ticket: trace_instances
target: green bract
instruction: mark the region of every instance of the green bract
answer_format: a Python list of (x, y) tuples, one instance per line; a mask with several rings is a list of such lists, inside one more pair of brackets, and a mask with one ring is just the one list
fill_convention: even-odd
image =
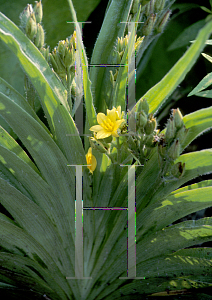
[[(93, 51), (91, 64), (103, 64), (114, 67), (89, 67), (81, 32), (72, 1), (68, 0), (76, 30), (71, 38), (59, 42), (57, 47), (51, 52), (44, 44), (44, 31), (40, 23), (43, 15), (41, 1), (33, 7), (28, 5), (22, 16), (21, 29), (0, 12), (0, 39), (16, 56), (26, 75), (26, 87), (29, 93), (26, 99), (4, 80), (0, 78), (0, 115), (7, 124), (0, 127), (0, 203), (6, 209), (0, 215), (0, 293), (9, 299), (9, 295), (16, 299), (86, 300), (117, 299), (142, 299), (149, 295), (167, 295), (173, 291), (180, 294), (188, 289), (212, 286), (212, 250), (208, 248), (187, 248), (195, 245), (212, 240), (212, 218), (173, 223), (191, 213), (210, 207), (212, 203), (212, 180), (182, 187), (185, 183), (198, 176), (212, 172), (212, 149), (182, 154), (183, 150), (199, 135), (212, 127), (212, 107), (201, 109), (183, 117), (179, 109), (174, 109), (165, 129), (159, 133), (155, 114), (184, 78), (195, 63), (212, 31), (212, 21), (207, 21), (198, 34), (195, 41), (163, 79), (143, 95), (130, 111), (126, 111), (126, 89), (134, 79), (126, 67), (134, 55), (135, 42), (138, 60), (142, 59), (142, 54), (155, 37), (162, 32), (169, 18), (172, 1), (157, 0), (153, 1), (113, 0), (109, 1), (105, 18)], [(134, 196), (135, 174), (136, 178), (136, 276), (140, 278), (128, 277), (132, 272), (131, 257), (127, 258), (127, 240), (129, 254), (135, 245), (134, 227), (130, 233), (129, 203)], [(83, 199), (83, 247), (77, 251), (76, 244), (82, 237), (75, 218), (75, 201), (77, 215), (80, 211)], [(83, 135), (79, 130), (79, 123), (73, 120), (82, 99), (85, 105), (85, 121), (82, 117)], [(41, 121), (33, 102), (35, 93), (39, 97), (40, 105), (47, 120), (48, 126)], [(210, 74), (192, 93), (198, 93), (209, 85)], [(127, 21), (137, 22), (129, 34), (127, 31)], [(134, 38), (138, 30), (146, 36)], [(132, 96), (129, 88), (128, 99)], [(97, 132), (91, 134), (90, 128)]]

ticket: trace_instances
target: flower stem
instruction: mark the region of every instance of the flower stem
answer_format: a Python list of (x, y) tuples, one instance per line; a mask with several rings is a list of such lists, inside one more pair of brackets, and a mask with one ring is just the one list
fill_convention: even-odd
[(72, 106), (71, 91), (71, 77), (70, 68), (67, 68), (67, 101), (69, 105), (70, 109), (70, 113), (72, 113)]
[(119, 137), (115, 138), (117, 139), (117, 162), (119, 165), (120, 161), (120, 148)]

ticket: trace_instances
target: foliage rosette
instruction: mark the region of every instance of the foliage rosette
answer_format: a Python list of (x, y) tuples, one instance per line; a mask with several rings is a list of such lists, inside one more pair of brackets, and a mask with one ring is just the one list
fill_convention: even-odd
[[(72, 1), (68, 0), (72, 16), (76, 26), (73, 35), (60, 43), (51, 53), (44, 43), (44, 33), (41, 21), (43, 16), (41, 1), (33, 7), (28, 5), (22, 16), (21, 30), (4, 15), (0, 13), (0, 38), (16, 56), (26, 75), (28, 92), (33, 91), (39, 101), (47, 122), (42, 121), (30, 97), (26, 99), (4, 80), (0, 78), (0, 115), (8, 125), (0, 127), (0, 203), (4, 208), (0, 214), (0, 284), (2, 295), (15, 298), (64, 300), (75, 299), (136, 299), (147, 295), (158, 296), (187, 293), (192, 289), (206, 288), (212, 285), (211, 267), (212, 263), (212, 252), (210, 248), (197, 247), (200, 243), (212, 241), (212, 218), (178, 221), (187, 215), (211, 206), (212, 192), (212, 179), (185, 186), (187, 182), (198, 176), (212, 172), (212, 148), (184, 154), (184, 149), (199, 135), (212, 127), (212, 107), (205, 108), (183, 116), (178, 108), (173, 110), (164, 130), (159, 132), (156, 114), (195, 63), (212, 31), (212, 22), (209, 18), (198, 34), (195, 41), (162, 80), (143, 95), (130, 110), (126, 110), (126, 91), (132, 79), (126, 68), (89, 68), (81, 32)], [(172, 1), (121, 1), (109, 1), (105, 18), (94, 48), (91, 63), (101, 63), (102, 56), (106, 65), (129, 65), (136, 49), (139, 61), (152, 40), (162, 33), (169, 19)], [(129, 201), (132, 197), (130, 186), (134, 184), (136, 174), (136, 229), (133, 242), (127, 246), (129, 223)], [(83, 203), (83, 248), (77, 253), (75, 245), (78, 239), (75, 214), (79, 194)], [(127, 247), (136, 249), (136, 276), (129, 277), (128, 267), (133, 265), (128, 256)], [(85, 119), (83, 123), (83, 136), (78, 128), (77, 111), (80, 107), (80, 100), (85, 104)], [(136, 26), (128, 33), (126, 22), (136, 22)], [(204, 82), (194, 93), (206, 87)], [(78, 64), (74, 70), (74, 60)], [(110, 34), (109, 44), (105, 45)], [(80, 269), (82, 277), (78, 277)]]

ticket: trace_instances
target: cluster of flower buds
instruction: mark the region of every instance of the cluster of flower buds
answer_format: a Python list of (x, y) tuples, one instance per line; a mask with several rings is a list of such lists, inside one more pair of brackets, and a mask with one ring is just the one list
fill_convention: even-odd
[(39, 49), (43, 47), (45, 38), (44, 30), (41, 24), (43, 13), (41, 0), (38, 2), (36, 1), (34, 6), (33, 8), (31, 4), (28, 4), (26, 8), (24, 10), (20, 15), (21, 25), (20, 24), (21, 29), (25, 32), (27, 36), (35, 45)]
[(67, 75), (67, 71), (71, 70), (74, 75), (75, 70), (74, 66), (75, 60), (75, 38), (76, 33), (74, 32), (70, 40), (68, 39), (60, 41), (59, 42), (57, 47), (55, 47), (51, 54), (49, 52), (50, 62), (55, 72), (57, 73), (59, 77), (64, 79)]
[(165, 7), (166, 1), (167, 0), (141, 0), (142, 9), (141, 10), (144, 15), (144, 24), (142, 28), (142, 33), (144, 36), (148, 36), (152, 34), (152, 33), (156, 34), (161, 33), (164, 29), (169, 19), (171, 12), (169, 8)]
[(164, 138), (165, 142), (162, 146), (160, 143), (158, 147), (160, 156), (165, 158), (166, 159), (174, 160), (179, 157), (180, 154), (182, 150), (181, 146), (187, 134), (188, 130), (185, 126), (184, 124), (182, 115), (179, 109), (178, 108), (172, 110), (172, 114), (167, 124), (165, 133)]
[[(129, 41), (129, 36), (127, 35), (123, 38), (121, 37), (120, 39), (118, 36), (118, 40), (115, 52), (114, 53), (116, 57), (115, 60), (117, 61), (114, 63), (119, 64), (120, 64), (127, 46)], [(141, 45), (144, 38), (145, 37), (138, 37), (138, 39), (136, 34), (135, 36), (135, 51), (136, 53), (139, 49)], [(114, 74), (110, 69), (110, 80), (114, 86), (114, 84), (117, 78), (118, 74), (118, 69), (116, 69)]]
[(128, 117), (128, 134), (124, 134), (129, 137), (127, 137), (127, 142), (128, 148), (135, 158), (137, 158), (139, 162), (143, 163), (148, 155), (149, 155), (152, 149), (155, 145), (155, 141), (158, 136), (157, 124), (156, 120), (153, 116), (153, 114), (149, 114), (149, 105), (146, 99), (143, 99), (138, 102), (137, 112), (131, 111)]

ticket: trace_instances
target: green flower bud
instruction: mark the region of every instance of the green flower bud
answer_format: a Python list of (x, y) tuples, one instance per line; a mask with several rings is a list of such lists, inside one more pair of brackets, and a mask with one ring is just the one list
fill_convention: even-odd
[(116, 52), (116, 60), (117, 64), (120, 64), (121, 62), (122, 57), (123, 53), (123, 51), (121, 52)]
[(167, 10), (163, 16), (162, 17), (160, 21), (159, 20), (159, 24), (156, 28), (156, 31), (159, 33), (163, 32), (164, 29), (168, 21), (171, 14), (171, 10)]
[(103, 144), (95, 139), (96, 138), (91, 137), (90, 139), (89, 137), (90, 144), (92, 148), (97, 150), (101, 152), (102, 153), (106, 153), (107, 151), (107, 150), (103, 145)]
[(188, 132), (188, 128), (187, 130), (186, 128), (183, 124), (183, 127), (182, 127), (177, 131), (176, 138), (178, 138), (180, 142), (180, 143), (184, 143), (183, 142)]
[(171, 170), (172, 175), (177, 178), (181, 178), (184, 175), (185, 171), (185, 163), (182, 164), (182, 162), (179, 162), (175, 164), (174, 165)]
[(138, 8), (139, 0), (134, 0), (132, 5), (130, 13), (132, 14), (136, 14), (138, 10)]
[(145, 145), (148, 147), (152, 147), (153, 146), (154, 136), (153, 134), (146, 136), (145, 141)]
[(154, 9), (155, 13), (157, 13), (163, 10), (166, 0), (156, 0), (155, 2)]
[(33, 12), (33, 10), (32, 5), (28, 4), (24, 10), (20, 15), (20, 19), (21, 23), (20, 27), (25, 31), (26, 25), (28, 20)]
[(144, 128), (145, 132), (147, 135), (151, 135), (153, 133), (156, 128), (157, 124), (156, 119), (152, 118), (153, 119), (148, 120)]
[(40, 51), (48, 63), (49, 61), (49, 45), (47, 48), (43, 48), (43, 46), (40, 50)]
[(173, 113), (172, 111), (174, 121), (175, 123), (176, 128), (178, 129), (182, 127), (184, 123), (183, 122), (183, 118), (181, 113), (179, 109), (177, 108), (178, 109), (173, 109)]
[(108, 71), (110, 72), (110, 80), (113, 85), (114, 83), (114, 78), (112, 70)]
[(175, 136), (176, 132), (176, 129), (175, 124), (173, 120), (169, 119), (168, 122), (165, 134), (165, 137), (167, 141), (171, 141)]
[(38, 23), (37, 26), (37, 33), (35, 38), (34, 43), (35, 44), (37, 48), (39, 48), (43, 47), (44, 43), (44, 31), (42, 26)]
[(73, 46), (76, 51), (76, 31), (74, 31), (71, 38), (69, 44), (70, 49), (72, 45), (73, 45)]
[(142, 6), (143, 6), (150, 2), (152, 0), (142, 0), (140, 1)]
[(53, 68), (56, 73), (58, 69), (58, 66), (55, 60), (53, 55), (51, 54), (53, 53), (49, 53), (50, 61)]
[(26, 30), (25, 28), (26, 34), (29, 38), (30, 39), (32, 40), (36, 34), (37, 32), (37, 26), (34, 13), (32, 13), (28, 19), (27, 23), (26, 24)]
[(157, 14), (153, 14), (154, 13), (150, 14), (150, 15), (144, 24), (142, 28), (142, 35), (147, 36), (149, 36), (152, 32), (155, 22), (156, 22)]
[(42, 21), (43, 13), (41, 0), (39, 2), (35, 1), (34, 10), (36, 21), (38, 23), (40, 23)]
[(170, 158), (174, 160), (178, 158), (180, 154), (181, 148), (180, 143), (178, 139), (176, 139), (172, 144), (168, 151), (168, 155)]
[(141, 108), (146, 114), (148, 117), (149, 109), (149, 105), (146, 99), (147, 98), (145, 98), (141, 100)]
[(61, 56), (62, 60), (64, 58), (65, 54), (66, 47), (66, 43), (63, 39), (62, 41), (59, 41), (58, 45), (57, 50)]
[(145, 126), (147, 123), (147, 117), (144, 111), (142, 109), (142, 111), (138, 113), (139, 120), (138, 123), (138, 127), (145, 127)]
[(161, 144), (159, 145), (158, 146), (158, 152), (161, 157), (165, 157), (166, 155), (166, 146), (165, 146)]
[(65, 48), (65, 53), (64, 62), (66, 67), (68, 68), (73, 65), (75, 61), (75, 57), (74, 52), (75, 52), (73, 47), (73, 45), (71, 49)]

